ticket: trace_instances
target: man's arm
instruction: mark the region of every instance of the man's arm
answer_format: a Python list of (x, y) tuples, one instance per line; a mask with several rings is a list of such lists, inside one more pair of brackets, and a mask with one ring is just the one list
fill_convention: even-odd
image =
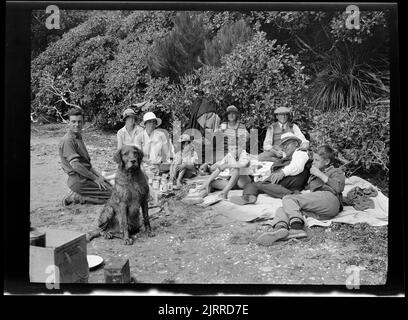
[(281, 169), (285, 176), (294, 176), (301, 173), (304, 169), (304, 167), (309, 158), (307, 153), (302, 151), (295, 151), (292, 156), (292, 159), (289, 165), (288, 165), (282, 169)]
[(333, 173), (328, 176), (326, 174), (327, 179), (322, 179), (325, 183), (338, 193), (342, 193), (344, 189), (345, 185), (345, 175), (343, 171), (339, 169), (336, 169)]
[(106, 190), (111, 188), (111, 185), (101, 176), (92, 168), (89, 170), (84, 166), (80, 163), (78, 159), (74, 159), (70, 161), (70, 164), (74, 171), (87, 178), (95, 182), (98, 186), (100, 190)]
[(265, 138), (263, 145), (263, 150), (265, 151), (269, 151), (273, 146), (273, 128), (271, 125), (267, 130)]
[(81, 164), (77, 158), (74, 159), (69, 162), (74, 171), (82, 176), (83, 176), (90, 180), (95, 181), (99, 176), (92, 171), (92, 168), (89, 170), (84, 166)]
[(309, 144), (309, 142), (305, 137), (303, 133), (301, 131), (299, 127), (295, 124), (293, 124), (293, 129), (294, 135), (302, 141), (302, 144), (307, 144), (305, 143)]

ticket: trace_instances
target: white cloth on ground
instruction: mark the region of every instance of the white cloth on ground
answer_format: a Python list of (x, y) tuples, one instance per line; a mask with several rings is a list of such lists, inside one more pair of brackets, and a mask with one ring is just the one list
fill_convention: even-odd
[[(372, 198), (375, 204), (375, 208), (362, 211), (358, 211), (351, 206), (345, 206), (342, 212), (332, 219), (323, 221), (314, 219), (309, 217), (306, 220), (308, 226), (329, 226), (333, 222), (352, 224), (361, 223), (366, 223), (372, 226), (381, 226), (388, 225), (388, 198), (382, 192), (378, 191), (378, 195)], [(264, 194), (259, 194), (256, 204), (246, 205), (242, 206), (234, 204), (229, 201), (222, 201), (214, 205), (215, 209), (220, 211), (224, 215), (232, 219), (236, 219), (241, 221), (252, 222), (259, 220), (273, 219), (276, 209), (282, 206), (282, 200), (270, 197)], [(365, 180), (356, 176), (353, 176), (346, 179), (346, 184), (343, 196), (347, 195), (348, 191), (357, 186), (362, 188), (366, 188), (370, 186), (374, 186)], [(238, 196), (242, 195), (242, 190), (231, 190), (228, 196)], [(301, 193), (306, 193), (311, 191), (304, 191)]]

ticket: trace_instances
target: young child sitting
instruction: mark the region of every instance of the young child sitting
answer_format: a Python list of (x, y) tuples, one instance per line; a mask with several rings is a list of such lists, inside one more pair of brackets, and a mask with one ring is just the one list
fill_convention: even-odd
[(333, 149), (327, 145), (322, 145), (313, 155), (313, 163), (310, 172), (311, 175), (308, 181), (308, 186), (310, 193), (283, 196), (282, 207), (277, 209), (273, 222), (274, 231), (262, 234), (257, 240), (259, 244), (268, 246), (276, 241), (290, 237), (302, 237), (306, 236), (304, 229), (305, 223), (305, 219), (303, 215), (312, 217), (321, 220), (326, 220), (335, 217), (342, 209), (342, 194), (345, 184), (345, 174), (341, 169), (333, 167), (335, 157)]
[[(207, 181), (197, 190), (206, 190), (207, 194), (216, 190), (222, 190), (219, 196), (224, 199), (227, 199), (229, 191), (235, 188), (244, 188), (248, 183), (252, 182), (250, 164), (250, 159), (244, 147), (240, 145), (232, 144), (228, 148), (228, 154), (220, 161), (211, 166), (212, 173)], [(229, 176), (219, 177), (220, 173), (228, 174), (227, 169), (229, 170)]]
[(191, 138), (188, 134), (184, 134), (180, 137), (179, 142), (181, 142), (181, 150), (175, 154), (174, 159), (170, 167), (170, 177), (171, 181), (177, 180), (176, 181), (177, 188), (180, 188), (182, 185), (182, 178), (190, 178), (194, 177), (197, 173), (196, 165), (198, 161), (198, 156), (191, 142)]

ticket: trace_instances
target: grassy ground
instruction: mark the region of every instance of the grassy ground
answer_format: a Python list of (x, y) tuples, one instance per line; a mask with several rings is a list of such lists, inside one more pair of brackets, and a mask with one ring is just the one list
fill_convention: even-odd
[[(279, 242), (270, 247), (257, 246), (255, 238), (271, 228), (261, 223), (246, 223), (230, 219), (212, 207), (205, 209), (184, 204), (180, 200), (186, 190), (182, 190), (179, 194), (168, 199), (163, 209), (152, 209), (150, 213), (152, 226), (156, 236), (150, 239), (143, 231), (137, 235), (134, 245), (125, 247), (120, 239), (108, 240), (98, 238), (88, 244), (88, 254), (96, 254), (102, 256), (106, 261), (119, 258), (129, 259), (131, 272), (138, 283), (242, 283), (265, 284), (332, 284), (345, 285), (350, 274), (348, 268), (355, 266), (363, 268), (360, 275), (361, 284), (379, 285), (385, 283), (387, 271), (387, 227), (374, 227), (364, 224), (350, 225), (333, 223), (329, 228), (313, 227), (308, 230), (308, 239)], [(31, 222), (34, 227), (62, 229), (85, 232), (93, 228), (102, 206), (86, 205), (60, 206), (60, 199), (68, 190), (66, 186), (66, 177), (60, 168), (58, 156), (58, 143), (65, 130), (62, 125), (44, 125), (33, 127), (31, 141)], [(112, 156), (116, 143), (114, 134), (89, 128), (82, 134), (96, 170), (111, 169), (115, 167)], [(99, 283), (104, 282), (103, 267), (89, 273), (89, 281)]]

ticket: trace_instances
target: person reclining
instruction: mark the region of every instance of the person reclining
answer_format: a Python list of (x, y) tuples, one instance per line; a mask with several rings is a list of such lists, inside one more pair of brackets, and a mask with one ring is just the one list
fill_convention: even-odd
[(64, 206), (73, 203), (81, 203), (104, 204), (110, 198), (112, 187), (108, 181), (92, 167), (89, 155), (81, 135), (84, 122), (82, 109), (75, 108), (68, 111), (69, 121), (68, 125), (69, 129), (59, 144), (59, 154), (63, 171), (68, 174), (68, 179), (67, 184), (71, 191), (68, 195), (63, 198), (62, 203)]
[(299, 149), (301, 142), (301, 140), (291, 133), (287, 133), (282, 136), (282, 140), (280, 146), (282, 150), (283, 158), (272, 165), (271, 169), (272, 173), (270, 176), (263, 181), (253, 182), (246, 185), (243, 191), (243, 195), (239, 197), (231, 197), (231, 202), (241, 205), (256, 203), (258, 194), (265, 193), (272, 197), (281, 198), (286, 195), (292, 194), (303, 190), (309, 177), (309, 171), (311, 163), (307, 152)]
[(310, 170), (311, 175), (309, 179), (307, 188), (310, 189), (310, 193), (283, 196), (282, 203), (282, 207), (277, 209), (272, 225), (274, 228), (273, 232), (264, 233), (257, 239), (259, 244), (264, 245), (270, 245), (277, 240), (284, 239), (289, 235), (289, 231), (293, 231), (304, 232), (305, 220), (303, 215), (312, 217), (319, 220), (325, 220), (333, 218), (343, 209), (342, 204), (342, 195), (345, 185), (345, 173), (339, 168), (332, 167), (335, 157), (333, 149), (327, 145), (321, 145), (313, 155), (313, 164)]
[(273, 124), (268, 127), (263, 146), (264, 153), (263, 151), (258, 157), (258, 161), (270, 161), (274, 162), (282, 158), (282, 152), (279, 146), (282, 138), (282, 134), (291, 133), (301, 140), (301, 144), (299, 148), (306, 151), (309, 146), (309, 141), (305, 137), (299, 128), (296, 124), (292, 123), (291, 118), (291, 112), (289, 108), (285, 107), (278, 107), (274, 112), (274, 114), (277, 119)]

